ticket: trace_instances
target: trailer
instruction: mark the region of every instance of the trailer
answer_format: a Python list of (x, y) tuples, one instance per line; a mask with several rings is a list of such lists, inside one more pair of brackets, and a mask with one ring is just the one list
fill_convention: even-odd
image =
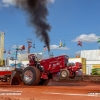
[[(5, 82), (9, 81), (10, 83), (10, 85), (17, 85), (21, 84), (28, 85), (47, 85), (51, 78), (52, 80), (53, 78), (56, 74), (60, 73), (60, 77), (63, 79), (68, 78), (75, 78), (76, 74), (76, 70), (77, 71), (80, 69), (82, 69), (82, 64), (80, 62), (72, 63), (68, 63), (68, 61), (69, 57), (67, 55), (63, 55), (59, 56), (46, 59), (43, 59), (39, 60), (37, 56), (35, 54), (32, 54), (28, 55), (29, 64), (27, 64), (27, 67), (19, 69), (20, 68), (16, 68), (12, 70), (8, 71), (0, 71), (0, 79), (4, 79), (6, 80)], [(1, 77), (2, 76), (4, 77)]]

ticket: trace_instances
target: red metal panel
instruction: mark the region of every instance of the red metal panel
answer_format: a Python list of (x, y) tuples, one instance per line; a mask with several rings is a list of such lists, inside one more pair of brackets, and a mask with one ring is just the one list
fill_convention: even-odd
[(0, 71), (0, 75), (11, 75), (12, 73), (12, 71)]
[(44, 60), (43, 59), (40, 63), (40, 65), (44, 67), (45, 71), (49, 71), (50, 73), (59, 72), (60, 70), (61, 69), (66, 67), (65, 64), (65, 57), (67, 56), (63, 55), (62, 56), (58, 56), (58, 57), (51, 58)]

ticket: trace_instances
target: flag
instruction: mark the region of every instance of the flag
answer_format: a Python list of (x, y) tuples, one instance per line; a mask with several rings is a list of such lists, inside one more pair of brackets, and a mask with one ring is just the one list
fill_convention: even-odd
[(44, 48), (44, 52), (45, 52), (47, 48), (45, 44)]
[(23, 50), (25, 50), (25, 46), (23, 44), (22, 49)]
[(6, 53), (6, 51), (5, 49), (3, 53)]
[(61, 39), (60, 42), (59, 47), (63, 47), (61, 46), (63, 45)]
[(11, 51), (9, 49), (8, 54), (11, 54)]
[(66, 47), (66, 44), (64, 42), (63, 47)]
[(33, 48), (35, 48), (35, 44), (33, 44)]
[(100, 39), (99, 37), (97, 43), (99, 43), (100, 45)]
[(32, 42), (29, 42), (28, 44), (28, 48), (31, 48), (32, 46)]
[(79, 40), (77, 45), (79, 46), (82, 46), (82, 42), (80, 41)]

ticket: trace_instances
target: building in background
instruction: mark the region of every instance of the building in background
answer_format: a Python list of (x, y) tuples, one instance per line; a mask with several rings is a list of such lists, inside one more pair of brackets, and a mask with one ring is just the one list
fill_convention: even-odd
[(86, 74), (89, 75), (91, 74), (93, 69), (98, 69), (99, 68), (100, 70), (100, 50), (82, 50), (80, 55), (81, 57), (86, 59)]

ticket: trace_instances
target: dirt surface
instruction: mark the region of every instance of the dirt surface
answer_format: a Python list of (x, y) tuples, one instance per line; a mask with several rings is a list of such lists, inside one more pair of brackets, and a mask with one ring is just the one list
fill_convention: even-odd
[(48, 82), (50, 83), (46, 86), (28, 86), (22, 85), (18, 86), (17, 84), (17, 86), (1, 85), (0, 86), (0, 100), (100, 100), (100, 81), (99, 83), (97, 82), (57, 82), (53, 81), (55, 82)]

